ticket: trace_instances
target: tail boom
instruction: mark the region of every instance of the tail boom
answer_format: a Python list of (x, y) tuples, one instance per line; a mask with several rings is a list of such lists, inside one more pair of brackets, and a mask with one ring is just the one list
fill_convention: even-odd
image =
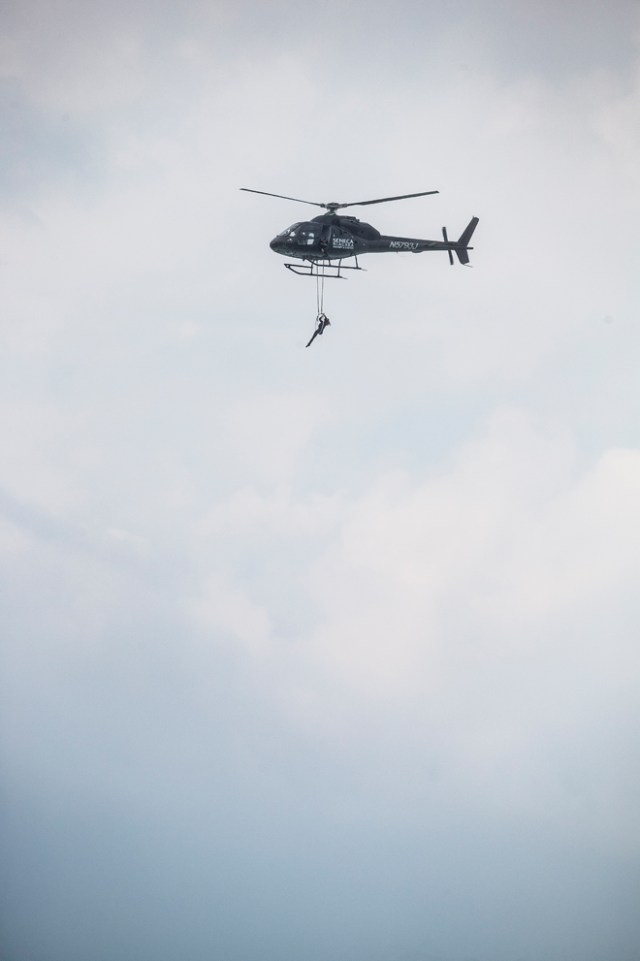
[[(429, 250), (447, 251), (452, 266), (454, 262), (453, 257), (454, 252), (461, 264), (465, 265), (469, 263), (468, 251), (473, 249), (469, 243), (479, 221), (478, 217), (473, 217), (457, 241), (450, 241), (445, 227), (442, 228), (443, 241), (439, 241), (405, 237), (400, 237), (381, 235), (374, 240), (367, 241), (365, 246), (360, 252), (364, 253), (383, 252), (406, 252), (421, 253)], [(350, 257), (353, 254), (345, 254)]]

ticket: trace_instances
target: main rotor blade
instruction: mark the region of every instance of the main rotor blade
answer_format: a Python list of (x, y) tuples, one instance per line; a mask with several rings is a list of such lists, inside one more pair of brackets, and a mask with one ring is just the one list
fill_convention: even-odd
[(290, 197), (289, 196), (279, 195), (250, 188), (238, 188), (243, 191), (252, 192), (258, 194), (275, 197), (281, 199), (285, 199), (297, 202), (318, 206), (322, 208), (326, 208), (326, 205), (322, 203), (308, 201)]
[(435, 194), (440, 192), (437, 190), (429, 191), (397, 196), (371, 200), (360, 202), (353, 202), (345, 204), (339, 204), (340, 208), (357, 205), (363, 206), (364, 205), (369, 205), (400, 200)]

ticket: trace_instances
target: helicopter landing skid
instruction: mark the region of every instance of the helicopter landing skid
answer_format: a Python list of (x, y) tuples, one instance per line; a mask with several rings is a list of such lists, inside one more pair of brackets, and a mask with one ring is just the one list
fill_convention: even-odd
[(336, 265), (328, 261), (310, 261), (307, 266), (299, 263), (284, 263), (285, 268), (298, 275), (303, 276), (321, 278), (348, 279), (342, 276), (342, 270), (366, 270), (359, 266), (356, 257), (356, 266), (343, 265), (341, 261)]

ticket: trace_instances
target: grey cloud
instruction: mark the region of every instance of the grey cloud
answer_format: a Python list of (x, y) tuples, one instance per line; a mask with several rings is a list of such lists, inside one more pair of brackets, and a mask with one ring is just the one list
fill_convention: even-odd
[(72, 192), (83, 192), (88, 182), (99, 182), (104, 172), (99, 144), (93, 132), (82, 128), (61, 113), (56, 116), (31, 103), (16, 81), (5, 81), (0, 88), (0, 113), (3, 125), (0, 189), (4, 204), (15, 205), (17, 201), (32, 200), (54, 185)]

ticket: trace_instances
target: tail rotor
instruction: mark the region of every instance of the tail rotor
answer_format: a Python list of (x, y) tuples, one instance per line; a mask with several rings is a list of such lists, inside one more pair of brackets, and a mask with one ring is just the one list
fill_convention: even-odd
[[(442, 231), (443, 239), (446, 244), (450, 243), (449, 242), (446, 227), (443, 226)], [(453, 266), (454, 262), (452, 250), (449, 248), (447, 251), (448, 253), (450, 265)]]
[(479, 221), (478, 217), (473, 217), (457, 241), (449, 242), (445, 226), (442, 229), (444, 243), (440, 249), (446, 249), (448, 254), (450, 265), (454, 264), (453, 254), (455, 254), (462, 265), (469, 265), (469, 256), (468, 251), (473, 249), (469, 244), (473, 234)]

